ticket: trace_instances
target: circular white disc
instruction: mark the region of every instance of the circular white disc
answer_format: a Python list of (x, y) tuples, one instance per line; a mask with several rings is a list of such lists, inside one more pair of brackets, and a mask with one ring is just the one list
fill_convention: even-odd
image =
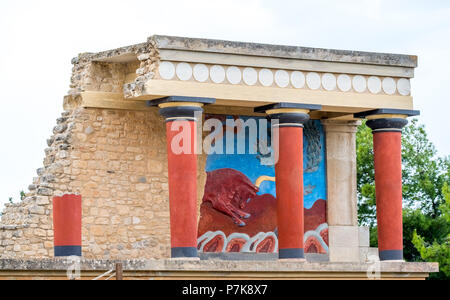
[(223, 82), (225, 79), (225, 71), (223, 67), (219, 65), (215, 65), (210, 68), (210, 77), (213, 82), (218, 84)]
[(272, 71), (268, 69), (261, 69), (259, 73), (259, 80), (262, 85), (268, 87), (268, 86), (272, 86), (274, 79), (274, 77)]
[(389, 77), (387, 77), (383, 79), (382, 86), (385, 93), (389, 95), (393, 95), (396, 91), (396, 84), (394, 79)]
[(182, 62), (177, 65), (176, 70), (177, 77), (181, 80), (186, 81), (191, 79), (193, 71), (192, 72), (192, 67), (187, 63)]
[(367, 83), (365, 77), (364, 77), (360, 75), (356, 75), (355, 77), (354, 75), (352, 82), (354, 90), (359, 93), (365, 92), (367, 88)]
[(275, 81), (278, 86), (282, 88), (284, 88), (288, 86), (290, 80), (288, 72), (284, 70), (277, 70), (275, 74)]
[(291, 75), (291, 83), (294, 88), (303, 88), (305, 84), (305, 76), (302, 72), (298, 71), (294, 71)]
[(252, 86), (256, 84), (258, 79), (258, 75), (255, 69), (253, 68), (248, 67), (243, 70), (243, 80), (247, 85)]
[(332, 91), (336, 89), (336, 85), (337, 85), (336, 81), (336, 77), (332, 74), (331, 73), (327, 73), (322, 76), (322, 85), (326, 91)]
[(343, 92), (347, 92), (350, 91), (352, 85), (350, 76), (349, 76), (345, 74), (342, 74), (338, 76), (337, 83), (338, 88)]
[(319, 89), (321, 85), (321, 81), (319, 73), (311, 72), (307, 74), (306, 79), (307, 84), (310, 89), (315, 90)]
[(175, 67), (173, 63), (172, 62), (164, 61), (160, 63), (159, 68), (159, 73), (162, 79), (169, 80), (173, 79), (173, 78), (175, 75)]
[(380, 78), (375, 76), (371, 76), (368, 80), (368, 88), (371, 93), (376, 94), (377, 94), (381, 92), (382, 86), (381, 80)]
[(234, 84), (238, 84), (241, 82), (242, 76), (241, 72), (239, 68), (234, 66), (231, 66), (227, 68), (226, 75), (227, 78), (230, 83), (236, 85)]
[(403, 96), (407, 96), (410, 95), (411, 91), (411, 87), (410, 80), (403, 78), (402, 78), (398, 80), (397, 85), (398, 92)]
[(196, 64), (194, 67), (193, 72), (195, 80), (200, 82), (204, 82), (208, 80), (209, 75), (209, 71), (207, 66), (203, 64)]

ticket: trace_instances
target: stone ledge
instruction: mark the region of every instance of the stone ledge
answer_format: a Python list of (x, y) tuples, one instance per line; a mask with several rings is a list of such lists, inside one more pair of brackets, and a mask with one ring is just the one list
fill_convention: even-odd
[(148, 38), (148, 42), (95, 53), (83, 53), (72, 60), (73, 65), (81, 60), (104, 62), (113, 62), (122, 63), (137, 60), (138, 51), (148, 46), (150, 42), (154, 42), (158, 49), (163, 49), (220, 53), (257, 56), (320, 61), (392, 66), (396, 66), (408, 68), (416, 68), (418, 64), (418, 56), (410, 55), (343, 50), (304, 47), (266, 44), (241, 42), (220, 40), (157, 35), (154, 35)]
[(26, 224), (22, 225), (4, 225), (0, 224), (0, 230), (14, 230), (26, 228), (29, 228), (30, 226)]
[[(268, 261), (229, 261), (207, 260), (192, 261), (176, 260), (122, 260), (124, 270), (133, 271), (186, 271), (245, 272), (249, 271), (268, 272), (365, 272), (373, 264), (361, 263), (298, 262)], [(19, 271), (57, 271), (65, 270), (74, 263), (70, 258), (68, 259), (37, 259), (33, 260), (9, 259), (0, 259), (0, 271), (12, 270)], [(380, 262), (380, 268), (381, 272), (413, 273), (430, 273), (439, 272), (438, 263), (420, 263), (400, 262)], [(81, 259), (81, 270), (91, 270), (100, 271), (113, 269), (117, 260), (91, 260)]]
[[(123, 278), (129, 280), (155, 279), (198, 280), (272, 280), (333, 279), (354, 279), (358, 280), (377, 279), (400, 280), (425, 280), (431, 272), (438, 272), (438, 263), (416, 263), (386, 262), (380, 263), (379, 274), (373, 274), (374, 266), (369, 264), (353, 263), (322, 263), (267, 261), (217, 261), (209, 260), (205, 261), (165, 260), (128, 260), (123, 262)], [(0, 279), (39, 280), (54, 279), (65, 280), (74, 270), (74, 265), (72, 261), (62, 259), (26, 260), (2, 259), (0, 263)], [(80, 279), (85, 280), (93, 279), (110, 270), (114, 270), (116, 261), (110, 260), (80, 260)]]
[(305, 47), (251, 43), (230, 41), (209, 39), (154, 35), (147, 40), (154, 41), (158, 49), (171, 49), (187, 51), (193, 51), (223, 53), (231, 54), (273, 57), (308, 60), (365, 64), (397, 66), (413, 68), (417, 67), (417, 56), (385, 53), (378, 53), (358, 51), (327, 49)]

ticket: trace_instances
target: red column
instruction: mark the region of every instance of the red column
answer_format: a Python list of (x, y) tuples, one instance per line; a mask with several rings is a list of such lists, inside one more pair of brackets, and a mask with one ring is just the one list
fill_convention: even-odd
[(154, 106), (158, 105), (160, 109), (159, 113), (165, 118), (166, 128), (168, 162), (169, 192), (170, 216), (171, 246), (171, 258), (194, 258), (198, 257), (197, 250), (197, 158), (196, 152), (197, 132), (197, 121), (201, 120), (204, 105), (214, 103), (216, 99), (208, 98), (189, 97), (181, 96), (172, 96), (152, 101), (149, 105)]
[[(197, 157), (195, 153), (196, 129), (196, 121), (176, 120), (166, 122), (168, 163), (169, 181), (170, 222), (171, 236), (171, 254), (173, 258), (180, 257), (197, 257)], [(176, 149), (172, 149), (172, 142), (176, 136), (180, 134), (183, 127), (190, 130), (183, 135), (183, 142), (190, 143), (188, 154), (184, 153), (178, 154)], [(180, 131), (173, 131), (171, 127), (180, 128)]]
[(303, 125), (310, 119), (309, 112), (315, 110), (321, 110), (321, 105), (314, 105), (294, 103), (276, 103), (256, 108), (254, 112), (266, 112), (270, 117), (274, 131), (272, 144), (276, 152), (275, 163), (278, 234), (279, 256), (280, 259), (304, 259), (304, 197), (303, 193), (304, 189), (303, 184)]
[(304, 258), (304, 217), (303, 213), (304, 209), (303, 200), (303, 127), (281, 127), (277, 129), (279, 133), (279, 155), (278, 162), (275, 167), (276, 181), (277, 209), (278, 226), (279, 258)]
[(382, 260), (403, 260), (402, 201), (402, 177), (401, 154), (401, 132), (386, 132), (380, 131), (373, 133), (375, 174), (377, 215), (378, 231), (378, 243), (380, 258)]
[(81, 196), (77, 195), (64, 195), (61, 197), (53, 197), (53, 218), (54, 240), (54, 253), (55, 257), (66, 256), (82, 256), (81, 243), (82, 236), (81, 221), (82, 211), (81, 200)]

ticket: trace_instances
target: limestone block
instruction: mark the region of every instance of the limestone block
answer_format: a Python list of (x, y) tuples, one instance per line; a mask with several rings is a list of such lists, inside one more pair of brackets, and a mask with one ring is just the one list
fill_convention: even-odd
[(370, 231), (369, 227), (359, 227), (359, 246), (362, 247), (370, 247)]
[(360, 258), (359, 247), (330, 247), (329, 250), (329, 258), (330, 262), (359, 262)]
[(379, 259), (378, 248), (362, 247), (359, 248), (360, 254), (360, 262), (363, 263), (367, 263), (372, 262), (379, 261)]
[(355, 226), (329, 226), (329, 242), (330, 246), (337, 247), (359, 247), (359, 227)]
[(360, 261), (359, 233), (359, 228), (356, 226), (329, 226), (329, 256), (331, 262), (356, 262)]

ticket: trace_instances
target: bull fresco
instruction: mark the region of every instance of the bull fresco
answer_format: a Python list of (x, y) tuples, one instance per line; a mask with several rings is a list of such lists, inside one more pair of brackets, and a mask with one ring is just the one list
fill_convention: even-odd
[[(258, 127), (258, 131), (267, 129), (267, 135), (258, 135), (257, 145), (253, 145), (247, 134), (239, 136), (238, 132), (246, 128), (226, 127), (226, 119), (235, 117), (229, 116), (206, 115), (206, 118), (218, 118), (222, 120), (224, 134), (215, 138), (221, 139), (225, 150), (226, 146), (225, 132), (232, 132), (234, 136), (234, 147), (240, 142), (246, 145), (244, 154), (224, 154), (211, 154), (207, 156), (206, 169), (207, 177), (203, 199), (200, 210), (200, 219), (198, 231), (198, 251), (203, 252), (235, 252), (274, 253), (278, 252), (276, 201), (275, 174), (274, 162), (269, 160), (273, 156), (266, 154), (271, 151), (270, 142), (270, 123), (264, 128)], [(328, 252), (328, 227), (326, 219), (326, 177), (324, 132), (320, 121), (313, 120), (306, 123), (304, 131), (304, 181), (305, 253), (320, 253), (324, 254)], [(259, 117), (239, 117), (245, 121), (252, 118), (258, 121)], [(261, 136), (268, 136), (267, 140), (260, 141)], [(267, 147), (266, 151), (260, 151), (263, 145)]]

